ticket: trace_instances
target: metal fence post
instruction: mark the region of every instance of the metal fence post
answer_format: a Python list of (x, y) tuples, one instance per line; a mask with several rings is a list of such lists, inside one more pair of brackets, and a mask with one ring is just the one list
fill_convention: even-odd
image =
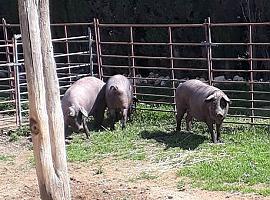
[(250, 118), (251, 120), (251, 124), (254, 124), (254, 82), (253, 65), (253, 46), (252, 41), (253, 43), (252, 38), (252, 26), (250, 23), (249, 28), (249, 57), (250, 73), (250, 81), (249, 83), (250, 89), (249, 93), (250, 91), (251, 107), (251, 114)]
[(15, 34), (12, 39), (13, 49), (14, 71), (15, 89), (15, 98), (16, 116), (16, 124), (18, 127), (22, 125), (22, 116), (20, 92), (20, 88), (19, 65), (20, 65), (18, 61), (18, 51), (17, 47), (18, 47), (17, 41), (20, 37), (21, 39), (21, 35), (17, 35)]
[(2, 17), (3, 31), (4, 37), (6, 48), (6, 58), (8, 63), (9, 63), (11, 62), (9, 49), (8, 44), (8, 39), (7, 28), (7, 24), (5, 19), (3, 18)]
[(133, 28), (134, 27), (130, 26), (130, 34), (131, 50), (131, 56), (132, 64), (131, 62), (132, 74), (133, 77), (132, 80), (134, 88), (134, 92), (135, 94), (137, 93), (136, 82), (136, 78), (135, 65), (134, 50), (134, 43), (133, 32)]
[[(10, 63), (11, 62), (10, 53), (8, 37), (7, 28), (7, 24), (5, 19), (3, 17), (2, 19), (3, 29), (4, 39), (6, 47), (5, 46), (6, 54), (6, 59), (7, 63)], [(12, 69), (10, 65), (8, 68), (8, 73), (9, 77), (12, 77), (14, 75)], [(9, 80), (9, 85), (11, 88), (12, 89), (14, 88), (14, 84), (15, 84), (13, 80)], [(11, 92), (10, 97), (11, 99), (15, 99), (15, 96), (13, 92)]]
[(206, 24), (206, 38), (207, 52), (207, 56), (208, 70), (208, 74), (209, 84), (212, 85), (213, 83), (213, 72), (212, 68), (213, 64), (212, 61), (212, 45), (211, 45), (212, 43), (211, 38), (212, 40), (211, 35), (211, 20), (209, 16), (208, 18), (205, 24)]
[(170, 62), (171, 74), (172, 78), (173, 94), (174, 110), (175, 112), (176, 110), (176, 106), (175, 99), (176, 91), (175, 80), (174, 65), (173, 47), (172, 31), (170, 26), (168, 27), (169, 35), (169, 39), (170, 55)]
[(95, 29), (96, 41), (97, 55), (97, 59), (99, 71), (99, 77), (102, 81), (103, 80), (103, 76), (102, 61), (102, 54), (100, 40), (100, 34), (99, 23), (98, 19), (95, 18), (94, 21)]
[(65, 42), (66, 52), (67, 56), (68, 70), (69, 80), (69, 84), (73, 83), (72, 82), (71, 75), (70, 60), (69, 51), (68, 34), (67, 31), (67, 27), (68, 26), (64, 25)]
[(88, 39), (89, 55), (90, 71), (90, 75), (92, 76), (94, 75), (93, 70), (93, 60), (92, 47), (92, 43), (93, 41), (91, 32), (91, 28), (89, 26), (88, 29)]

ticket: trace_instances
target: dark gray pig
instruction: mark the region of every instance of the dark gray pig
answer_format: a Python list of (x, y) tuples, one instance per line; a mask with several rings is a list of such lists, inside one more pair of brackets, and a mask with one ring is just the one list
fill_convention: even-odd
[[(193, 117), (199, 121), (205, 122), (207, 125), (213, 142), (215, 143), (220, 142), (220, 131), (222, 123), (226, 116), (229, 108), (230, 99), (219, 89), (213, 86), (208, 85), (198, 80), (189, 80), (179, 85), (176, 90), (176, 105), (177, 115), (176, 113), (177, 130), (181, 130), (181, 122), (183, 117), (185, 113), (187, 113), (186, 120), (186, 127), (189, 132), (191, 126), (191, 122)], [(216, 135), (214, 132), (213, 128), (213, 124), (216, 124)]]
[(115, 125), (114, 127), (116, 121), (121, 120), (121, 125), (123, 129), (126, 125), (127, 119), (128, 117), (131, 113), (132, 108), (135, 97), (133, 97), (133, 88), (130, 82), (125, 76), (121, 75), (115, 75), (111, 77), (110, 77), (106, 84), (106, 93), (105, 91), (106, 102), (108, 109), (110, 117), (111, 123), (111, 130), (115, 129)]
[(101, 80), (97, 78), (93, 77), (84, 77), (73, 83), (69, 89), (65, 93), (62, 99), (62, 108), (64, 117), (65, 131), (65, 136), (67, 136), (69, 127), (73, 129), (73, 131), (79, 131), (84, 129), (86, 133), (87, 139), (89, 136), (89, 130), (86, 123), (86, 117), (93, 115), (95, 122), (95, 124), (99, 126), (103, 121), (104, 117), (104, 113), (106, 105), (105, 99), (105, 83)]

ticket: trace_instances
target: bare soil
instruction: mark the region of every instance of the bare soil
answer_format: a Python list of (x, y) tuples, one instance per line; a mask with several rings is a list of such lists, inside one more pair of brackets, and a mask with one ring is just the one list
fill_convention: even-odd
[[(197, 200), (220, 200), (224, 199), (233, 200), (266, 200), (270, 197), (264, 197), (252, 194), (246, 194), (223, 192), (213, 192), (190, 188), (189, 186), (185, 186), (181, 192), (177, 188), (177, 183), (179, 179), (176, 175), (177, 168), (169, 168), (165, 170), (157, 164), (144, 161), (116, 160), (112, 158), (99, 161), (87, 163), (68, 163), (72, 195), (72, 199), (87, 200), (122, 200), (126, 199), (143, 200), (162, 200), (166, 199)], [(11, 199), (22, 199), (26, 200), (39, 199), (39, 194), (35, 169), (33, 162), (33, 154), (29, 147), (31, 146), (28, 141), (24, 140), (17, 142), (8, 142), (9, 138), (2, 134), (0, 137), (0, 156), (8, 156), (7, 160), (0, 160), (0, 199), (10, 200)], [(143, 177), (141, 172), (147, 172), (152, 178)]]

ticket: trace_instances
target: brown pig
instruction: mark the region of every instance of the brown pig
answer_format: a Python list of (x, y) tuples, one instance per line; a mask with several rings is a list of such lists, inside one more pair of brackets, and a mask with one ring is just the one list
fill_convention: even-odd
[(133, 95), (133, 88), (130, 82), (127, 77), (118, 74), (113, 76), (109, 78), (106, 84), (106, 90), (105, 94), (106, 102), (108, 109), (110, 117), (111, 123), (111, 127), (112, 131), (115, 127), (114, 126), (116, 121), (121, 120), (121, 125), (123, 129), (126, 125), (127, 119), (130, 114), (131, 109), (132, 111), (133, 102), (135, 99)]
[(68, 136), (68, 128), (70, 128), (74, 131), (79, 131), (84, 129), (86, 133), (87, 139), (89, 136), (89, 131), (86, 122), (86, 117), (93, 115), (96, 125), (101, 125), (104, 118), (104, 113), (106, 104), (105, 99), (105, 83), (101, 80), (97, 78), (93, 77), (84, 77), (73, 83), (70, 87), (65, 93), (62, 99), (62, 108), (64, 117), (65, 131), (65, 135)]
[[(208, 85), (198, 80), (189, 80), (179, 85), (176, 90), (176, 98), (175, 96), (177, 115), (176, 113), (177, 130), (181, 130), (181, 122), (183, 117), (186, 112), (186, 127), (189, 132), (190, 129), (192, 118), (193, 118), (206, 123), (210, 132), (212, 141), (215, 143), (220, 142), (220, 132), (221, 126), (227, 114), (229, 107), (230, 99), (226, 95), (226, 94), (219, 89), (213, 86)], [(214, 123), (216, 126), (216, 133), (214, 132), (213, 127)]]

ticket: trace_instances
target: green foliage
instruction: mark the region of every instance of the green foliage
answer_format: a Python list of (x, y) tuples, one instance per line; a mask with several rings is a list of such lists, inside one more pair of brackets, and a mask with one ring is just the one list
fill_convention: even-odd
[(141, 172), (137, 177), (129, 179), (130, 182), (134, 182), (142, 180), (153, 180), (158, 178), (158, 176), (154, 175), (150, 174), (152, 173), (146, 172)]
[(33, 167), (35, 167), (35, 160), (34, 155), (31, 155), (28, 160), (29, 165)]
[(19, 136), (14, 132), (11, 132), (9, 136), (10, 138), (11, 143), (13, 141), (18, 141), (19, 140)]
[[(86, 0), (70, 1), (60, 0), (58, 1), (50, 1), (50, 5), (51, 17), (53, 22), (77, 22), (88, 21), (92, 18), (97, 17), (108, 23), (159, 23), (185, 23), (190, 22), (197, 23), (201, 23), (203, 19), (209, 16), (219, 22), (225, 22), (223, 21), (234, 22), (237, 20), (244, 22), (246, 20), (256, 21), (261, 20), (265, 21), (269, 20), (269, 1), (265, 0), (261, 1), (250, 1), (255, 6), (249, 6), (243, 1), (239, 1), (237, 2), (232, 0), (222, 1), (209, 1), (211, 0), (201, 1), (194, 0), (164, 1), (160, 0), (154, 1), (147, 0), (127, 1), (122, 0), (112, 1), (84, 1)], [(6, 17), (9, 23), (18, 22), (17, 5), (15, 0), (1, 2), (3, 8), (1, 14)], [(250, 11), (251, 19), (249, 19), (248, 11), (249, 13)]]
[[(185, 167), (181, 168), (179, 171), (179, 175), (191, 178), (195, 187), (200, 187), (204, 189), (215, 190), (223, 190), (247, 192), (254, 192), (259, 194), (268, 195), (270, 194), (270, 162), (269, 158), (270, 150), (270, 143), (268, 131), (262, 128), (256, 128), (254, 129), (233, 129), (235, 130), (228, 129), (225, 138), (225, 144), (221, 145), (213, 145), (207, 144), (200, 147), (201, 155), (192, 155), (193, 159), (189, 158), (191, 162), (187, 162)], [(196, 162), (194, 162), (194, 156), (196, 156)]]
[[(178, 174), (182, 180), (175, 186), (180, 190), (184, 190), (187, 184), (209, 190), (224, 190), (229, 191), (252, 192), (265, 195), (270, 195), (269, 185), (270, 183), (270, 163), (269, 158), (270, 150), (269, 127), (257, 127), (253, 128), (245, 125), (225, 124), (222, 130), (222, 138), (225, 143), (219, 144), (213, 144), (210, 140), (210, 136), (204, 123), (194, 122), (192, 132), (183, 131), (179, 132), (175, 132), (175, 121), (173, 113), (148, 111), (142, 109), (151, 109), (149, 106), (140, 105), (134, 116), (133, 121), (128, 123), (126, 129), (122, 130), (119, 123), (116, 126), (116, 130), (112, 131), (106, 130), (92, 133), (90, 140), (84, 140), (84, 135), (77, 135), (68, 147), (68, 159), (72, 162), (85, 162), (101, 160), (108, 157), (116, 159), (144, 160), (177, 167), (181, 167)], [(144, 172), (129, 181), (136, 181), (146, 179), (151, 180), (157, 177), (147, 172)], [(172, 107), (163, 106), (158, 108), (161, 110), (168, 110)], [(103, 173), (102, 166), (97, 169), (96, 174)], [(232, 118), (231, 120), (240, 120)]]
[(101, 159), (107, 156), (111, 156), (120, 158), (125, 159), (132, 159), (141, 160), (145, 158), (144, 153), (141, 148), (143, 148), (136, 145), (136, 140), (138, 137), (136, 134), (138, 130), (138, 127), (134, 127), (128, 126), (123, 132), (120, 128), (120, 126), (117, 126), (117, 130), (113, 131), (96, 132), (91, 135), (91, 141), (84, 141), (81, 137), (77, 137), (68, 147), (68, 157), (70, 161), (87, 161), (91, 159)]
[(183, 180), (179, 180), (181, 181), (178, 181), (177, 185), (177, 189), (180, 191), (186, 190), (185, 189), (185, 182)]
[[(174, 114), (171, 112), (167, 112), (173, 110), (173, 107), (171, 106), (166, 106), (152, 105), (144, 104), (140, 104), (137, 106), (137, 110), (135, 114), (136, 118), (136, 122), (147, 125), (158, 125), (162, 123), (167, 123), (171, 122), (172, 123), (175, 118)], [(160, 112), (156, 111), (150, 111), (154, 109), (156, 109), (160, 110)]]
[[(68, 147), (68, 158), (72, 161), (87, 161), (93, 159), (100, 159), (110, 155), (116, 157), (124, 159), (143, 160), (147, 157), (144, 148), (145, 144), (141, 141), (140, 134), (144, 129), (158, 127), (162, 124), (160, 123), (170, 120), (174, 116), (170, 113), (162, 112), (151, 112), (142, 110), (138, 110), (134, 116), (133, 122), (129, 122), (124, 130), (120, 129), (120, 124), (116, 124), (116, 130), (112, 131), (106, 130), (98, 132), (93, 132), (90, 141), (84, 141), (81, 135), (76, 136), (72, 143)], [(162, 107), (162, 109), (167, 109), (167, 107)]]
[(1, 103), (2, 100), (2, 102), (6, 101), (10, 101), (10, 98), (6, 97), (0, 97), (0, 110), (4, 111), (5, 110), (10, 110), (15, 109), (15, 103), (9, 102), (5, 103)]
[(14, 160), (14, 156), (6, 155), (0, 155), (0, 161), (13, 161)]
[[(24, 102), (26, 103), (22, 103), (21, 108), (23, 110), (28, 110), (29, 108), (29, 102)], [(23, 112), (23, 114), (24, 114), (24, 113)]]
[(20, 137), (25, 136), (29, 136), (30, 134), (30, 130), (29, 126), (24, 126), (20, 127), (14, 130), (10, 130), (9, 133), (10, 141), (15, 141), (19, 140)]

